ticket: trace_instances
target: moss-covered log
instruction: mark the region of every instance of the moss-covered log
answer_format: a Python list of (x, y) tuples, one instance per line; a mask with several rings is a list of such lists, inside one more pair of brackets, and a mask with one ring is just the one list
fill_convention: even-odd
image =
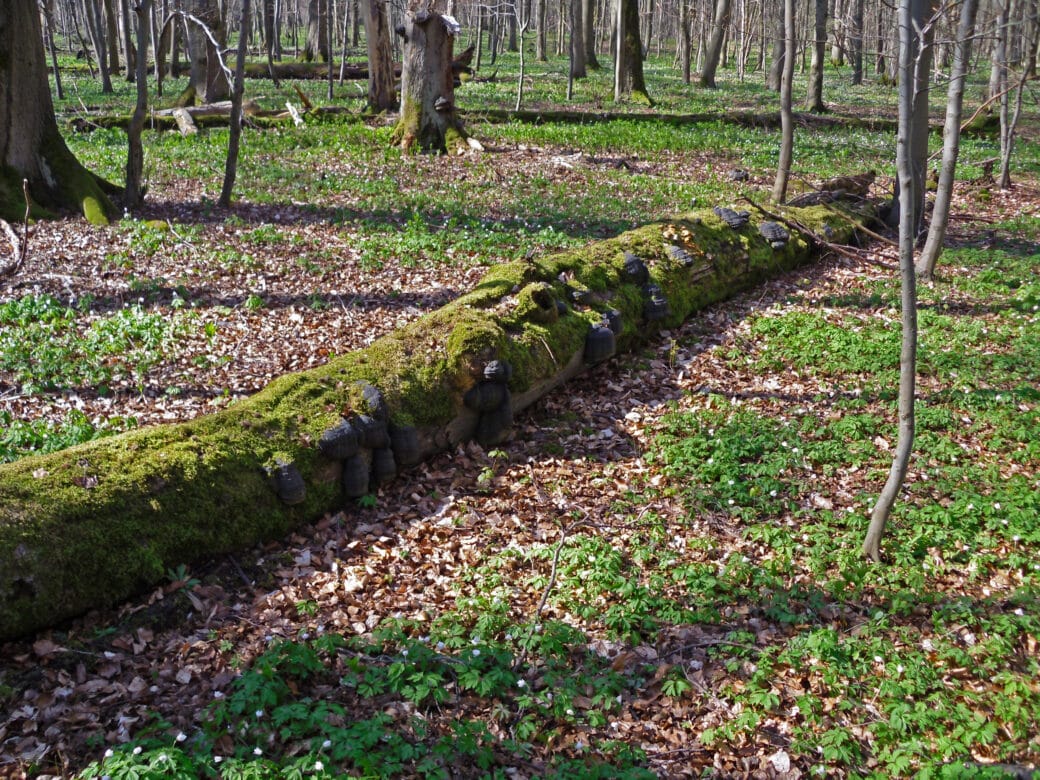
[[(698, 309), (810, 258), (811, 248), (802, 236), (732, 211), (719, 210), (646, 226), (577, 250), (492, 268), (472, 292), (361, 349), (314, 370), (282, 377), (260, 393), (221, 412), (191, 422), (136, 431), (0, 466), (0, 639), (15, 637), (96, 607), (114, 603), (160, 580), (169, 568), (277, 536), (365, 492), (404, 466), (472, 438), (491, 446), (506, 438), (513, 414), (592, 363), (632, 348), (658, 328), (676, 326)], [(797, 220), (839, 242), (851, 237), (852, 222), (819, 208), (795, 210)]]

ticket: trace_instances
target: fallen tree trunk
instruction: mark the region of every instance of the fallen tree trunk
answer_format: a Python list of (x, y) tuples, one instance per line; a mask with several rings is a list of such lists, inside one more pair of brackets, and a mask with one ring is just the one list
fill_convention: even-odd
[[(281, 377), (256, 395), (216, 414), (185, 423), (144, 429), (0, 466), (0, 639), (9, 639), (59, 622), (95, 607), (111, 605), (161, 580), (169, 568), (273, 538), (374, 489), (398, 470), (474, 437), (487, 447), (507, 438), (513, 415), (591, 364), (632, 348), (661, 327), (675, 327), (697, 310), (810, 258), (812, 247), (805, 237), (745, 213), (717, 210), (646, 226), (580, 249), (492, 268), (472, 292), (357, 351), (313, 370)], [(791, 210), (792, 219), (837, 243), (851, 239), (855, 221), (822, 207)]]

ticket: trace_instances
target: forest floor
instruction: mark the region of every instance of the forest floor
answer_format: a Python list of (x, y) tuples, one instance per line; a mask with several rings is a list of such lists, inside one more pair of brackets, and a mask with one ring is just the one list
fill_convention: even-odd
[[(423, 774), (415, 745), (429, 746), (428, 776), (572, 777), (608, 765), (670, 777), (798, 777), (860, 773), (897, 774), (948, 764), (1037, 766), (1040, 744), (1031, 729), (1040, 711), (1035, 674), (1040, 630), (1035, 562), (1040, 533), (1026, 497), (1004, 540), (976, 528), (978, 559), (959, 557), (961, 536), (914, 537), (916, 514), (896, 518), (888, 577), (854, 560), (870, 500), (880, 488), (893, 443), (893, 396), (867, 373), (827, 376), (771, 349), (769, 321), (832, 325), (846, 334), (870, 327), (899, 331), (893, 249), (877, 242), (848, 256), (830, 256), (700, 313), (677, 330), (657, 334), (640, 352), (598, 366), (519, 415), (511, 440), (490, 453), (468, 444), (409, 471), (371, 497), (253, 550), (169, 572), (168, 582), (135, 600), (0, 648), (0, 776), (74, 775), (113, 750), (118, 761), (140, 746), (156, 772), (180, 747), (204, 744), (211, 760), (308, 759), (306, 775), (323, 776), (335, 765), (330, 748), (287, 709), (293, 702), (341, 704), (355, 723), (376, 723), (384, 736), (368, 749), (390, 773)], [(287, 371), (302, 370), (365, 344), (470, 288), (486, 270), (480, 249), (438, 235), (468, 229), (466, 220), (436, 225), (406, 215), (385, 235), (343, 226), (344, 205), (289, 199), (216, 210), (196, 180), (169, 177), (133, 222), (105, 229), (66, 219), (32, 226), (29, 260), (16, 276), (0, 280), (0, 302), (45, 295), (79, 313), (78, 334), (48, 359), (0, 372), (0, 410), (11, 420), (67, 421), (71, 409), (116, 428), (186, 419), (232, 403)], [(715, 186), (742, 163), (723, 150), (648, 154), (579, 152), (567, 144), (492, 144), (484, 157), (411, 159), (406, 186), (449, 190), (458, 179), (504, 194), (539, 179), (550, 192), (587, 187), (602, 169), (632, 177), (603, 191), (638, 204), (650, 177)], [(959, 185), (949, 243), (973, 255), (948, 271), (955, 281), (998, 272), (979, 252), (1025, 253), (1026, 271), (992, 303), (941, 283), (922, 289), (923, 306), (969, 318), (975, 333), (1004, 332), (1009, 309), (1034, 333), (1038, 236), (1009, 226), (1037, 227), (1040, 186), (1028, 177), (1004, 193), (982, 179)], [(339, 634), (367, 644), (322, 649), (326, 672), (291, 670), (276, 695), (246, 698), (241, 682), (276, 653)], [(1002, 448), (1025, 449), (951, 418), (944, 430), (954, 450), (1034, 486), (1040, 456), (1033, 450), (1004, 464)], [(907, 494), (916, 511), (952, 503), (937, 475), (960, 468), (925, 455), (915, 462)], [(527, 251), (546, 251), (617, 231), (615, 223), (594, 214), (569, 234), (538, 232)], [(91, 326), (129, 308), (136, 359), (111, 329), (92, 336)], [(491, 198), (480, 207), (492, 236), (507, 234), (515, 212)], [(870, 431), (849, 431), (837, 454), (823, 455), (820, 431), (849, 419)], [(771, 443), (733, 458), (733, 475), (702, 471), (728, 446), (753, 448), (757, 436)], [(235, 702), (234, 729), (214, 739), (207, 727), (220, 701)], [(1030, 437), (1040, 403), (1007, 379)], [(91, 364), (74, 389), (47, 390), (67, 363)], [(1028, 369), (1037, 361), (996, 340), (985, 351)], [(430, 691), (394, 682), (401, 669), (431, 674)], [(765, 201), (770, 177), (755, 167), (745, 189)], [(921, 394), (936, 399), (953, 379), (928, 373)], [(328, 157), (320, 178), (345, 179), (350, 161)], [(995, 678), (1016, 702), (1013, 712), (990, 700)], [(777, 482), (769, 460), (780, 450), (791, 454)], [(999, 677), (972, 648), (984, 648), (1008, 675)], [(366, 757), (352, 753), (336, 760), (360, 773)], [(387, 216), (363, 210), (349, 212), (354, 225)], [(714, 479), (717, 502), (690, 487)], [(781, 496), (772, 502), (762, 486), (771, 478)], [(799, 447), (816, 447), (818, 460), (799, 458)], [(120, 352), (100, 349), (103, 336), (119, 343)], [(120, 775), (95, 763), (87, 774)], [(850, 351), (835, 360), (873, 360)], [(471, 685), (460, 669), (484, 675)], [(705, 449), (683, 454), (684, 440)], [(453, 749), (433, 750), (446, 735)], [(452, 263), (434, 260), (449, 247)], [(275, 664), (266, 682), (282, 680)]]

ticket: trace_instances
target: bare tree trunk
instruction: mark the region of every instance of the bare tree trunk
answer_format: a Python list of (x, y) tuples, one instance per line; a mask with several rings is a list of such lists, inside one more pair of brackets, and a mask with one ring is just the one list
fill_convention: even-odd
[(960, 19), (956, 35), (953, 61), (947, 95), (948, 99), (944, 128), (944, 144), (931, 222), (925, 245), (915, 264), (915, 272), (921, 279), (930, 279), (942, 250), (949, 216), (959, 151), (960, 127), (964, 89), (971, 58), (971, 46), (978, 7), (978, 0), (962, 0)]
[(731, 0), (717, 0), (713, 19), (711, 36), (706, 49), (705, 62), (699, 80), (700, 86), (707, 88), (716, 88), (716, 73), (719, 65), (731, 11)]
[(326, 3), (322, 0), (308, 0), (308, 13), (307, 32), (303, 59), (309, 62), (320, 56), (323, 61), (328, 61), (330, 54), (327, 43), (327, 35), (328, 15), (326, 9)]
[(596, 55), (595, 34), (595, 0), (581, 0), (581, 14), (583, 29), (583, 38), (585, 53), (585, 63), (588, 69), (597, 70), (601, 67)]
[(811, 66), (806, 104), (807, 110), (817, 113), (823, 113), (827, 110), (823, 100), (823, 85), (827, 38), (827, 0), (815, 0), (815, 14), (814, 37)]
[(274, 55), (276, 44), (275, 0), (262, 0), (262, 21), (265, 52), (268, 66), (274, 86), (278, 87), (279, 83), (275, 74), (274, 63)]
[(585, 78), (587, 75), (585, 59), (584, 27), (582, 20), (582, 0), (570, 0), (569, 6), (570, 16), (570, 74), (573, 79)]
[(459, 30), (454, 21), (424, 7), (414, 5), (406, 15), (402, 32), (405, 42), (405, 49), (402, 76), (400, 117), (393, 134), (393, 139), (404, 151), (410, 151), (417, 147), (424, 151), (458, 153), (470, 148), (481, 148), (475, 139), (469, 139), (457, 115), (454, 98), (454, 77), (451, 66), (454, 39)]
[(229, 139), (223, 184), (218, 203), (222, 208), (229, 208), (236, 177), (242, 122), (242, 98), (243, 94), (245, 61), (248, 48), (250, 0), (242, 0), (242, 12), (234, 80), (231, 96)]
[(689, 6), (690, 0), (678, 0), (679, 6), (679, 30), (681, 51), (680, 51), (683, 80), (685, 84), (691, 84), (691, 35), (689, 13)]
[(397, 106), (390, 38), (385, 0), (361, 0), (364, 17), (368, 52), (369, 68), (368, 91), (368, 109), (376, 113), (392, 110)]
[(205, 29), (195, 22), (188, 20), (185, 24), (185, 36), (188, 44), (191, 67), (190, 79), (197, 99), (204, 104), (227, 99), (230, 93), (230, 79), (225, 71), (219, 48), (223, 46), (225, 41), (225, 29), (222, 16), (215, 0), (193, 0), (193, 15), (205, 25)]
[(792, 103), (794, 60), (796, 40), (795, 0), (784, 0), (785, 51), (784, 63), (780, 94), (781, 140), (777, 173), (772, 194), (773, 201), (779, 204), (785, 201), (793, 154), (793, 137), (794, 129)]
[[(126, 66), (126, 78), (128, 82), (134, 82), (136, 74), (136, 54), (133, 41), (133, 30), (129, 5), (129, 0), (120, 0), (120, 10), (122, 16), (123, 28), (124, 51)], [(145, 51), (144, 56), (147, 60), (147, 51)]]
[(34, 216), (44, 216), (46, 209), (72, 209), (80, 211), (92, 222), (105, 223), (115, 213), (107, 194), (119, 190), (89, 173), (72, 155), (59, 132), (55, 118), (42, 39), (39, 9), (35, 0), (4, 0), (0, 5), (0, 218), (22, 220), (26, 209), (23, 182), (27, 182)]
[[(928, 18), (928, 0), (899, 0), (899, 128), (897, 142), (897, 173), (900, 191), (899, 247), (901, 284), (902, 334), (898, 410), (898, 435), (896, 448), (889, 475), (874, 507), (862, 549), (862, 554), (876, 562), (880, 560), (880, 546), (886, 524), (907, 472), (914, 442), (917, 330), (916, 276), (914, 268), (914, 248), (916, 241), (919, 203), (914, 155), (914, 146), (917, 130), (913, 124), (921, 118), (916, 109), (919, 98), (921, 53), (928, 45), (916, 33), (924, 28)], [(927, 68), (923, 82), (927, 94)]]
[(54, 36), (53, 29), (54, 25), (53, 18), (53, 0), (45, 0), (43, 7), (44, 16), (46, 24), (46, 36), (48, 48), (52, 64), (52, 69), (55, 81), (55, 94), (59, 100), (64, 99), (64, 94), (56, 48), (54, 41)]
[(107, 49), (109, 60), (109, 70), (110, 74), (118, 73), (121, 68), (118, 53), (118, 43), (119, 39), (117, 19), (114, 2), (117, 0), (102, 0), (105, 24), (107, 31)]
[[(547, 0), (536, 0), (535, 4), (536, 14), (536, 59), (540, 62), (545, 62), (547, 59), (546, 38), (547, 12)], [(478, 14), (478, 25), (480, 18)]]
[(614, 85), (614, 101), (621, 101), (627, 89), (627, 77), (628, 69), (625, 62), (626, 55), (625, 36), (625, 27), (626, 23), (624, 9), (624, 0), (616, 0), (615, 17), (615, 35), (614, 42), (615, 54)]
[(863, 80), (864, 16), (864, 0), (852, 0), (852, 8), (850, 22), (849, 39), (850, 55), (852, 67), (852, 85), (861, 85)]
[(142, 134), (147, 113), (148, 94), (147, 79), (147, 54), (151, 29), (152, 0), (138, 0), (135, 10), (139, 55), (136, 59), (136, 103), (128, 130), (128, 157), (126, 169), (125, 204), (128, 209), (135, 209), (143, 202), (145, 191), (142, 185), (143, 171), (143, 157)]
[(102, 0), (84, 0), (85, 15), (87, 22), (88, 32), (92, 40), (97, 58), (100, 77), (102, 84), (102, 93), (111, 94), (113, 90), (108, 63), (107, 44), (101, 4)]
[(773, 91), (780, 92), (784, 70), (785, 54), (785, 22), (784, 17), (782, 13), (777, 19), (777, 30), (773, 42), (772, 60), (767, 78), (767, 88)]

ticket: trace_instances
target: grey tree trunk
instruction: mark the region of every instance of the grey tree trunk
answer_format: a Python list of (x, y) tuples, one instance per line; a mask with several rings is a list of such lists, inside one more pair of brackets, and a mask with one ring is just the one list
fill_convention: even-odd
[(777, 173), (772, 194), (773, 201), (779, 204), (785, 201), (793, 153), (793, 118), (792, 103), (794, 60), (796, 40), (795, 0), (784, 0), (785, 52), (780, 94), (781, 136)]
[(817, 113), (823, 113), (827, 110), (823, 100), (823, 85), (827, 38), (827, 0), (815, 0), (815, 19), (811, 66), (807, 93), (806, 106), (809, 111)]
[(699, 80), (700, 86), (706, 88), (716, 88), (716, 74), (720, 61), (727, 28), (729, 24), (731, 9), (731, 0), (717, 0), (715, 7), (710, 39), (706, 48), (704, 65)]
[(114, 4), (116, 0), (102, 0), (104, 20), (104, 24), (107, 30), (107, 49), (109, 61), (109, 73), (118, 73), (121, 68), (118, 53), (118, 43), (119, 39), (117, 18), (115, 6)]
[(424, 151), (459, 153), (468, 148), (479, 148), (479, 143), (468, 138), (457, 115), (454, 97), (454, 76), (451, 68), (454, 39), (459, 29), (438, 12), (414, 3), (406, 15), (402, 31), (405, 42), (402, 76), (400, 116), (392, 138), (405, 152), (417, 148)]
[(376, 113), (393, 110), (397, 105), (390, 37), (385, 0), (361, 0), (366, 34), (369, 65), (368, 94), (368, 109)]
[[(911, 75), (916, 79), (916, 85), (911, 94), (914, 116), (910, 126), (912, 132), (909, 151), (915, 185), (914, 189), (915, 205), (914, 213), (917, 236), (921, 233), (923, 228), (928, 152), (928, 100), (934, 27), (930, 22), (934, 0), (912, 0), (913, 24), (923, 35), (915, 34), (914, 67)], [(902, 205), (901, 180), (897, 175), (896, 186), (896, 196), (887, 221), (891, 227), (898, 227), (901, 223)], [(902, 79), (902, 63), (900, 59), (899, 68)]]
[(116, 191), (84, 169), (68, 149), (58, 130), (48, 81), (37, 0), (4, 0), (0, 5), (0, 218), (19, 221), (25, 214), (23, 180), (27, 181), (35, 215), (43, 217), (45, 209), (70, 209), (82, 211), (92, 223), (105, 223), (115, 212), (105, 190)]
[(930, 279), (942, 250), (948, 222), (959, 150), (961, 116), (965, 83), (971, 59), (971, 47), (978, 7), (978, 0), (962, 0), (960, 16), (954, 47), (953, 61), (947, 95), (948, 100), (944, 126), (944, 139), (942, 157), (931, 222), (925, 245), (915, 263), (915, 270), (919, 278)]
[(585, 62), (588, 69), (597, 70), (601, 68), (596, 55), (595, 7), (595, 0), (581, 0), (581, 10), (583, 30), (583, 37), (585, 52)]
[(143, 171), (143, 155), (142, 134), (147, 113), (148, 94), (147, 77), (147, 55), (151, 30), (152, 0), (138, 0), (135, 10), (139, 56), (136, 59), (136, 103), (128, 130), (128, 156), (126, 169), (125, 206), (130, 209), (136, 208), (143, 202), (145, 192), (142, 185)]
[(570, 0), (569, 6), (571, 35), (570, 42), (570, 76), (575, 79), (585, 78), (587, 74), (585, 56), (584, 27), (582, 20), (582, 8), (583, 0)]
[(328, 61), (330, 55), (327, 43), (327, 31), (328, 17), (326, 9), (326, 3), (321, 0), (308, 0), (308, 12), (307, 31), (303, 58), (309, 62), (320, 56), (323, 61)]
[(780, 14), (776, 20), (776, 33), (773, 39), (772, 61), (767, 76), (767, 88), (773, 91), (779, 92), (781, 88), (785, 56), (785, 26), (784, 15)]
[(678, 0), (679, 4), (679, 36), (681, 64), (683, 76), (683, 80), (685, 84), (690, 84), (691, 80), (691, 61), (692, 57), (691, 46), (691, 35), (689, 13), (689, 4), (690, 0)]
[(105, 26), (103, 19), (102, 0), (84, 0), (85, 6), (85, 14), (89, 34), (93, 43), (98, 62), (99, 73), (102, 84), (102, 93), (109, 94), (113, 92), (108, 57), (108, 43), (106, 39)]
[(852, 68), (852, 85), (862, 85), (863, 77), (864, 22), (864, 0), (852, 0), (852, 6), (850, 20), (849, 40), (850, 56)]
[[(535, 7), (536, 21), (536, 59), (540, 62), (544, 62), (547, 60), (546, 39), (546, 27), (548, 22), (547, 15), (547, 0), (536, 0)], [(478, 23), (480, 17), (478, 11)]]
[[(122, 18), (124, 49), (126, 69), (126, 77), (127, 81), (132, 82), (135, 80), (137, 71), (135, 64), (136, 56), (133, 40), (133, 30), (129, 4), (129, 0), (120, 0), (120, 9)], [(147, 59), (147, 50), (144, 55)]]
[(59, 100), (64, 99), (64, 92), (54, 39), (53, 0), (46, 0), (43, 6), (43, 10), (46, 27), (46, 36), (48, 48), (52, 64), (52, 69), (55, 81), (55, 94)]
[(274, 57), (276, 46), (277, 27), (275, 13), (275, 0), (262, 0), (262, 18), (264, 45), (267, 62), (274, 86), (278, 87), (279, 83), (274, 68)]
[[(917, 235), (918, 181), (914, 161), (915, 124), (919, 119), (916, 91), (920, 82), (920, 51), (928, 45), (916, 33), (924, 27), (928, 16), (927, 0), (900, 0), (898, 13), (899, 45), (899, 127), (897, 141), (897, 171), (900, 193), (899, 248), (901, 281), (902, 331), (898, 410), (898, 438), (893, 460), (887, 480), (873, 509), (862, 549), (862, 554), (876, 562), (880, 560), (881, 539), (896, 499), (905, 479), (913, 446), (915, 425), (916, 350), (917, 346), (916, 277), (914, 266), (914, 249)], [(924, 83), (927, 91), (927, 68)]]
[(244, 79), (245, 61), (248, 47), (250, 0), (242, 0), (242, 12), (233, 88), (231, 95), (229, 138), (228, 149), (225, 164), (225, 174), (218, 204), (224, 208), (229, 208), (236, 177), (242, 124), (242, 99), (244, 87)]
[(223, 64), (219, 49), (225, 44), (225, 27), (222, 16), (215, 0), (191, 0), (189, 7), (191, 14), (205, 25), (205, 29), (195, 22), (187, 20), (184, 26), (190, 61), (190, 81), (198, 101), (204, 105), (229, 98), (231, 85)]

